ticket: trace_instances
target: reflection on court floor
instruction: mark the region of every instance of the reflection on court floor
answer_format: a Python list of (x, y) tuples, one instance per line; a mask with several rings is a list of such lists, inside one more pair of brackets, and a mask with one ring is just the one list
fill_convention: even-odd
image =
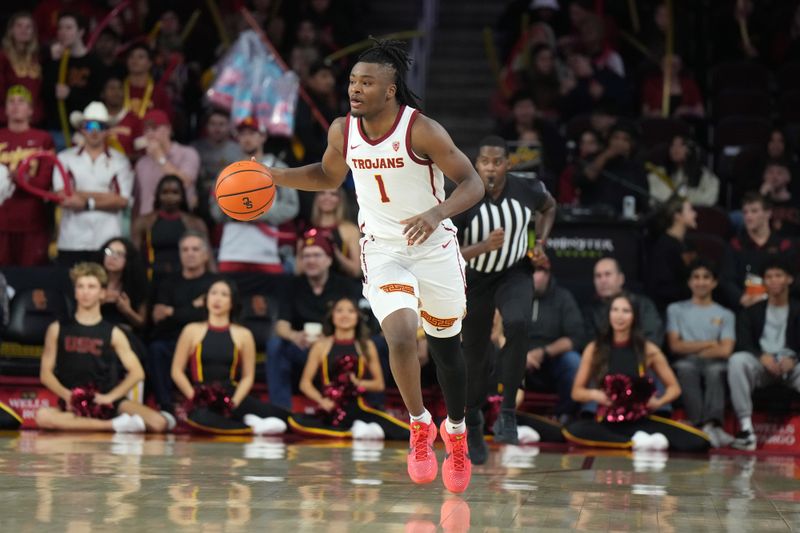
[(474, 469), (472, 486), (459, 497), (447, 493), (439, 480), (425, 486), (412, 485), (405, 472), (405, 446), (379, 442), (288, 441), (264, 438), (222, 438), (21, 432), (0, 435), (0, 500), (3, 504), (3, 531), (245, 531), (404, 532), (613, 530), (618, 531), (789, 531), (800, 526), (800, 458), (743, 456), (677, 457), (658, 452), (565, 452), (563, 448), (495, 446), (488, 464)]

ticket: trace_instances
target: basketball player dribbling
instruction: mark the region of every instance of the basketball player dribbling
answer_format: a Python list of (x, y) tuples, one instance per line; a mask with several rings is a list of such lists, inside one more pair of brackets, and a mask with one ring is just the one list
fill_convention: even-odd
[[(460, 342), (461, 321), (466, 309), (464, 267), (455, 229), (449, 218), (471, 207), (483, 198), (485, 188), (470, 161), (455, 145), (444, 128), (415, 109), (416, 98), (404, 81), (411, 60), (397, 41), (376, 41), (376, 45), (362, 53), (350, 74), (349, 88), (350, 114), (336, 119), (328, 130), (328, 144), (321, 162), (293, 169), (270, 169), (276, 184), (311, 191), (338, 188), (352, 169), (359, 205), (359, 225), (362, 233), (361, 254), (364, 291), (388, 341), (391, 370), (410, 415), (411, 436), (407, 461), (409, 477), (416, 483), (431, 483), (439, 472), (433, 445), (438, 431), (423, 403), (420, 382), (420, 368), (416, 351), (416, 331), (421, 318), (449, 414), (439, 429), (447, 451), (441, 472), (445, 487), (452, 492), (463, 492), (469, 484), (472, 469), (466, 446), (465, 404), (466, 372)], [(445, 200), (444, 174), (458, 185)]]

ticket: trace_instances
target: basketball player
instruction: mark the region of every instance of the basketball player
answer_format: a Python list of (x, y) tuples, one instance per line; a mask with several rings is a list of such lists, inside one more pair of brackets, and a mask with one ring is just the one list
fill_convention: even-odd
[[(104, 298), (107, 284), (107, 275), (103, 267), (95, 263), (78, 263), (69, 272), (74, 285), (77, 310), (73, 319), (51, 323), (46, 333), (44, 350), (42, 354), (40, 375), (42, 383), (59, 397), (60, 408), (41, 408), (36, 415), (37, 426), (44, 429), (131, 432), (165, 432), (168, 426), (168, 418), (143, 405), (125, 398), (129, 391), (144, 379), (144, 372), (123, 331), (102, 318), (100, 305)], [(77, 415), (69, 410), (74, 388), (93, 386), (98, 392), (94, 397), (95, 404), (112, 404), (115, 417), (109, 420)], [(121, 381), (116, 374), (120, 362), (127, 373)]]
[[(413, 108), (418, 102), (404, 80), (411, 59), (396, 41), (378, 41), (360, 56), (351, 72), (348, 91), (351, 113), (334, 121), (328, 131), (328, 143), (322, 162), (293, 169), (271, 169), (276, 184), (311, 191), (334, 189), (342, 185), (349, 168), (353, 173), (360, 210), (361, 250), (364, 291), (388, 341), (392, 372), (411, 418), (410, 447), (407, 462), (409, 475), (415, 483), (430, 483), (437, 477), (438, 465), (432, 446), (438, 431), (422, 401), (419, 364), (416, 352), (416, 329), (421, 315), (449, 415), (439, 428), (447, 450), (441, 473), (446, 489), (462, 493), (470, 483), (471, 465), (466, 447), (466, 426), (464, 422), (466, 386), (466, 371), (460, 344), (461, 321), (465, 311), (464, 267), (455, 228), (448, 218), (467, 209), (483, 197), (483, 184), (468, 159), (454, 144), (445, 129)], [(445, 201), (444, 174), (459, 185)]]

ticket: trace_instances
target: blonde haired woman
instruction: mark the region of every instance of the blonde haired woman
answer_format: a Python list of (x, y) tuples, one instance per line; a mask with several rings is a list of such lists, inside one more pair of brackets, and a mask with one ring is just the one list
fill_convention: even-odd
[[(357, 226), (347, 218), (346, 196), (342, 188), (319, 191), (315, 193), (312, 209), (310, 224), (303, 236), (310, 236), (321, 235), (330, 241), (334, 256), (333, 270), (348, 277), (361, 278), (360, 248), (359, 244), (360, 232)], [(304, 238), (298, 241), (297, 248), (298, 254), (303, 246)], [(302, 267), (299, 261), (296, 267), (296, 274), (302, 274)]]
[[(36, 124), (40, 122), (43, 117), (42, 100), (40, 96), (42, 80), (42, 69), (39, 59), (39, 51), (37, 31), (31, 14), (26, 12), (17, 12), (10, 17), (2, 42), (2, 50), (0, 50), (0, 97), (4, 101), (9, 88), (15, 85), (22, 85), (30, 91), (34, 108), (34, 112), (31, 123)], [(0, 105), (0, 121), (3, 125), (7, 122), (4, 107)]]

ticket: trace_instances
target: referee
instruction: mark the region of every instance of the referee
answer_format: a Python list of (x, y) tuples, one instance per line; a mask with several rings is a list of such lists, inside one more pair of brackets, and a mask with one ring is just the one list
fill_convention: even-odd
[[(461, 239), (462, 253), (467, 264), (467, 312), (462, 330), (462, 339), (467, 368), (467, 410), (466, 417), (470, 457), (474, 464), (484, 464), (489, 452), (483, 437), (484, 422), (482, 408), (489, 389), (489, 355), (492, 351), (490, 336), (495, 309), (501, 313), (506, 343), (497, 356), (497, 373), (503, 396), (501, 413), (494, 427), (495, 442), (518, 444), (515, 410), (516, 393), (524, 376), (529, 326), (532, 311), (533, 291), (531, 264), (544, 258), (544, 246), (555, 219), (556, 203), (541, 181), (508, 174), (508, 151), (505, 141), (496, 135), (481, 140), (476, 168), (484, 184), (486, 193), (482, 201), (454, 219)], [(529, 253), (528, 227), (535, 221), (536, 241)]]

